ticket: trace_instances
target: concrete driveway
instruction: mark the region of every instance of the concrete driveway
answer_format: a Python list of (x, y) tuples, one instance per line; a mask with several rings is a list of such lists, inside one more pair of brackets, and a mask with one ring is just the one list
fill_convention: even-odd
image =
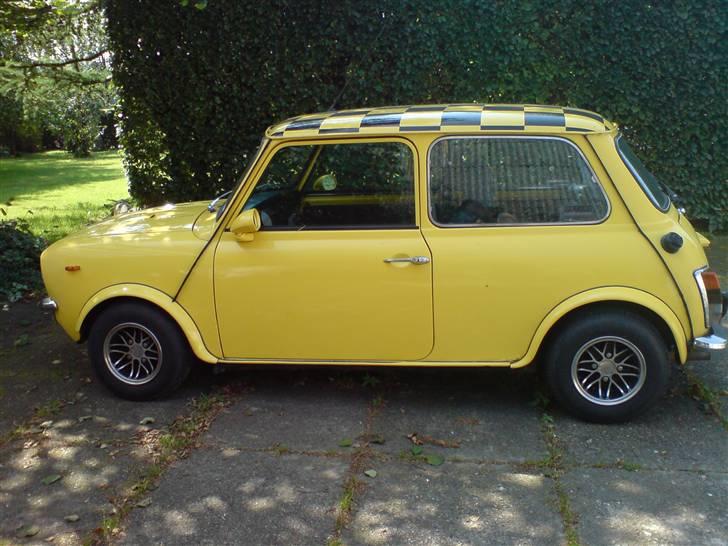
[(728, 434), (727, 429), (728, 355), (675, 369), (672, 390), (654, 411), (627, 425), (599, 426), (576, 421), (549, 404), (533, 371), (297, 368), (244, 369), (215, 376), (207, 369), (198, 370), (173, 398), (151, 403), (131, 403), (114, 398), (92, 378), (84, 348), (68, 341), (48, 316), (32, 304), (17, 304), (0, 314), (0, 544), (256, 544), (315, 545), (440, 544), (728, 544)]

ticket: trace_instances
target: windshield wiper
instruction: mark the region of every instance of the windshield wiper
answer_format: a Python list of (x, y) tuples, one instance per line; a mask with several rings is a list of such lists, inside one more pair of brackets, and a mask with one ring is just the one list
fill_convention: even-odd
[(228, 196), (232, 193), (232, 189), (223, 193), (216, 197), (208, 204), (207, 209), (210, 212), (215, 212), (216, 208), (218, 202)]

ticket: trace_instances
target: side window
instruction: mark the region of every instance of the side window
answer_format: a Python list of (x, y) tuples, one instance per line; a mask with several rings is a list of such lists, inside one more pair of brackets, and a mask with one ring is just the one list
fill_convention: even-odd
[(390, 142), (291, 146), (280, 149), (271, 160), (244, 208), (257, 208), (261, 215), (264, 229), (298, 229), (367, 228), (398, 228), (415, 226), (414, 162), (411, 150), (405, 144)]
[(601, 221), (608, 213), (608, 203), (599, 183), (585, 160), (574, 146), (561, 139), (539, 138), (518, 138), (465, 137), (442, 139), (432, 146), (429, 157), (431, 218), (439, 225), (584, 223)]

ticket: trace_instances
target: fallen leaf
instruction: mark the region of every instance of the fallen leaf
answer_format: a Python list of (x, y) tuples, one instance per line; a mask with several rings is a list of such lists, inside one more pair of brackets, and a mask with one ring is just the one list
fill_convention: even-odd
[(65, 515), (64, 520), (67, 522), (72, 523), (76, 522), (80, 520), (80, 516), (76, 514), (71, 514), (66, 516)]
[(351, 447), (353, 443), (354, 442), (350, 439), (346, 438), (341, 440), (338, 442), (339, 447)]
[(34, 536), (40, 532), (39, 526), (34, 525), (22, 525), (16, 529), (16, 536), (19, 538), (26, 538)]
[(432, 437), (428, 435), (418, 435), (416, 432), (411, 434), (406, 437), (416, 445), (422, 445), (427, 444), (436, 445), (441, 447), (452, 448), (460, 448), (460, 442), (456, 440), (451, 441), (438, 439)]
[(419, 445), (414, 445), (413, 447), (412, 445), (411, 451), (413, 455), (417, 456), (421, 455), (423, 451), (423, 447)]
[(58, 474), (51, 474), (53, 475), (46, 476), (41, 482), (45, 485), (49, 485), (54, 483), (62, 479), (62, 476)]
[(433, 466), (439, 466), (443, 464), (445, 459), (441, 456), (436, 454), (429, 454), (431, 455), (427, 455), (426, 460), (427, 463)]
[(151, 424), (155, 422), (155, 419), (152, 417), (144, 417), (139, 423), (140, 425), (144, 425)]
[(14, 342), (14, 347), (21, 347), (29, 344), (30, 342), (29, 336), (26, 334), (21, 334)]
[(375, 478), (377, 475), (377, 471), (373, 469), (369, 469), (369, 470), (364, 471), (364, 475), (368, 476), (366, 477)]
[(416, 431), (406, 436), (413, 444), (418, 445), (422, 445), (423, 443), (422, 441), (418, 439)]
[(151, 505), (152, 503), (152, 499), (148, 497), (144, 499), (143, 499), (138, 502), (137, 502), (136, 506), (141, 508), (145, 508)]

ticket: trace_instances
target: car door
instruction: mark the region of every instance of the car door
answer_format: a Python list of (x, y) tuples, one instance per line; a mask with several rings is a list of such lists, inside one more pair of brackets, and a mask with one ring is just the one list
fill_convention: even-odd
[(229, 232), (223, 232), (215, 254), (215, 301), (224, 356), (228, 359), (318, 360), (341, 361), (398, 361), (423, 359), (432, 349), (433, 337), (431, 255), (418, 227), (415, 149), (403, 140), (370, 140), (285, 143), (269, 152), (264, 169), (237, 205), (239, 211), (256, 207), (264, 224), (251, 241), (241, 243)]
[[(618, 199), (611, 187), (601, 183), (606, 178), (597, 162), (589, 162), (585, 151), (571, 138), (539, 136), (493, 136), (449, 136), (433, 141), (429, 151), (429, 222), (422, 228), (434, 259), (435, 348), (428, 358), (445, 361), (513, 362), (525, 354), (538, 327), (550, 311), (572, 295), (602, 286), (639, 286), (641, 276), (654, 275), (646, 265), (652, 254), (624, 209), (609, 206)], [(645, 256), (643, 264), (630, 263), (621, 256)]]

